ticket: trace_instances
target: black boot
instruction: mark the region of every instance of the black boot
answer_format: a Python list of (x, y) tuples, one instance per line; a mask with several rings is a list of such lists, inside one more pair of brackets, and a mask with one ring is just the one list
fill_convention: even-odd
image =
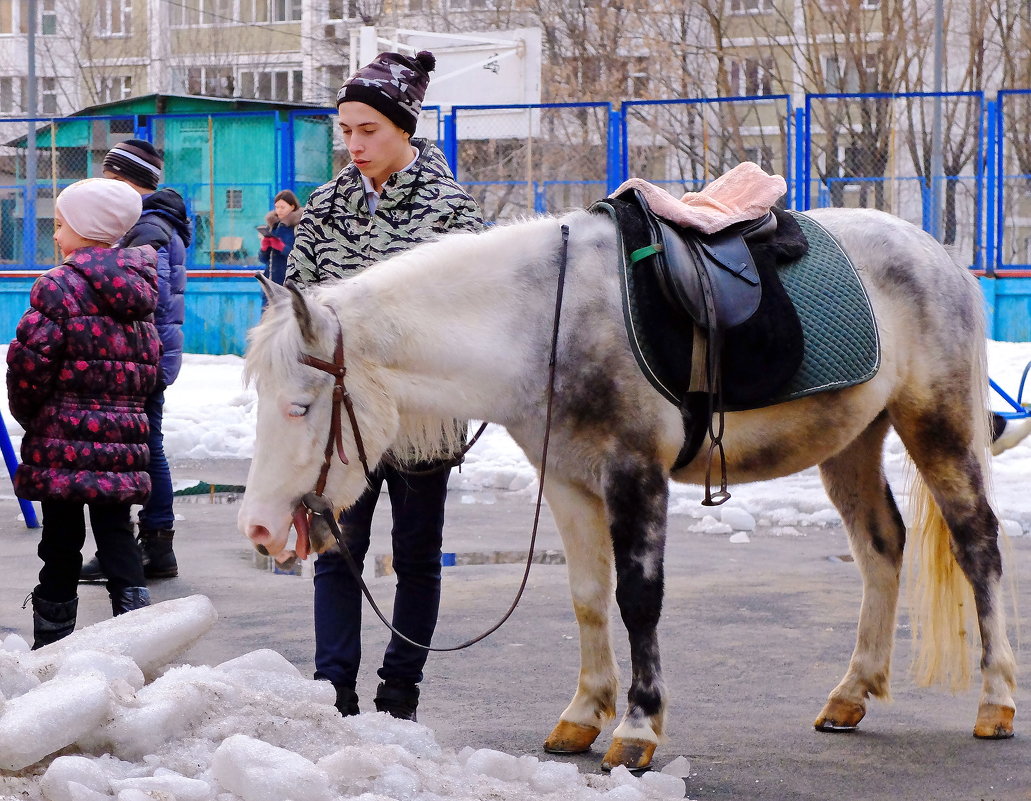
[(71, 634), (75, 627), (78, 601), (77, 597), (65, 602), (53, 602), (40, 597), (38, 593), (38, 585), (33, 591), (31, 596), (33, 612), (34, 641), (31, 649), (35, 650), (61, 639)]
[(374, 701), (377, 711), (387, 713), (394, 718), (417, 721), (416, 712), (420, 692), (417, 684), (391, 679), (387, 679), (379, 684)]
[(113, 615), (117, 616), (124, 613), (151, 605), (151, 599), (149, 591), (146, 587), (126, 587), (114, 593), (110, 593)]
[(172, 544), (174, 533), (173, 529), (141, 529), (139, 533), (139, 540), (143, 553), (143, 562), (144, 574), (146, 578), (169, 578), (178, 576), (177, 562), (172, 549)]
[(100, 565), (98, 557), (94, 556), (93, 558), (83, 564), (80, 570), (79, 583), (97, 584), (106, 583), (107, 578)]
[(335, 706), (343, 717), (359, 715), (360, 713), (358, 697), (354, 685), (334, 685), (336, 692), (336, 697)]

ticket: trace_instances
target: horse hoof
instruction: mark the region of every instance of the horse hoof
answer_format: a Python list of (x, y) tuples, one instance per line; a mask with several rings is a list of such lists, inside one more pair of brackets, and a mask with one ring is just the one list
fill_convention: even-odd
[(826, 732), (848, 732), (856, 730), (865, 713), (865, 708), (862, 704), (838, 699), (830, 699), (827, 703), (814, 723), (815, 730)]
[(614, 738), (611, 746), (605, 756), (601, 766), (603, 771), (610, 771), (621, 764), (633, 772), (649, 769), (657, 743), (636, 739), (628, 739)]
[(1013, 721), (1015, 712), (1014, 708), (984, 702), (979, 708), (978, 714), (973, 733), (975, 737), (985, 739), (1007, 739), (1014, 736)]
[(599, 728), (561, 720), (545, 740), (543, 747), (547, 753), (564, 754), (582, 753), (588, 751), (600, 733)]

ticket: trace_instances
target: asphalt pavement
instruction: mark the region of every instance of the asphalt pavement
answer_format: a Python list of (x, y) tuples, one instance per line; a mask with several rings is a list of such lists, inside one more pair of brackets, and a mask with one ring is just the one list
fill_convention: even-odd
[[(908, 673), (910, 642), (903, 609), (897, 635), (892, 703), (872, 701), (858, 732), (847, 735), (814, 732), (811, 723), (846, 667), (852, 646), (862, 587), (841, 529), (802, 529), (804, 536), (778, 536), (760, 529), (745, 543), (731, 543), (727, 535), (691, 533), (689, 517), (671, 518), (666, 565), (666, 596), (660, 633), (669, 698), (668, 739), (656, 752), (657, 768), (682, 755), (691, 760), (690, 799), (882, 799), (922, 801), (942, 799), (1031, 800), (1031, 706), (1025, 686), (1017, 692), (1016, 738), (1006, 741), (979, 741), (970, 736), (977, 705), (977, 688), (958, 694), (915, 686)], [(488, 639), (462, 652), (430, 655), (418, 717), (445, 747), (487, 748), (551, 759), (540, 746), (573, 693), (579, 664), (576, 626), (570, 606), (564, 565), (559, 557), (533, 567), (525, 596), (511, 619)], [(237, 497), (222, 494), (178, 499), (175, 550), (180, 564), (180, 578), (151, 582), (156, 601), (200, 593), (210, 596), (220, 616), (217, 625), (182, 658), (194, 664), (214, 664), (257, 648), (275, 648), (307, 675), (313, 670), (312, 594), (308, 568), (299, 575), (273, 573), (236, 530)], [(533, 499), (524, 494), (452, 492), (448, 500), (445, 552), (483, 555), (483, 565), (468, 557), (445, 569), (444, 592), (435, 645), (456, 644), (484, 630), (505, 612), (517, 588), (523, 566), (508, 560), (512, 552), (525, 552), (533, 517)], [(11, 497), (0, 499), (0, 550), (4, 579), (0, 588), (0, 638), (13, 631), (31, 639), (31, 611), (20, 608), (38, 573), (37, 535), (16, 518), (20, 509)], [(1031, 604), (1031, 550), (1031, 537), (1013, 540), (1006, 565), (1015, 582), (1017, 616), (1010, 610), (1011, 634), (1021, 663), (1030, 658), (1019, 642)], [(366, 661), (358, 687), (364, 710), (370, 709), (379, 657), (388, 635), (368, 609), (363, 623)], [(173, 465), (175, 478), (242, 485), (247, 465), (239, 462), (186, 462)], [(111, 611), (103, 586), (81, 586), (79, 625), (104, 620)], [(389, 511), (385, 503), (377, 518), (371, 554), (389, 555)], [(561, 758), (596, 773), (612, 730), (608, 729), (589, 754)], [(389, 611), (393, 586), (390, 574), (374, 578), (370, 560), (367, 575), (377, 601)], [(614, 608), (612, 628), (625, 685), (630, 673), (625, 633)], [(543, 514), (538, 549), (561, 553), (561, 545), (549, 515)]]

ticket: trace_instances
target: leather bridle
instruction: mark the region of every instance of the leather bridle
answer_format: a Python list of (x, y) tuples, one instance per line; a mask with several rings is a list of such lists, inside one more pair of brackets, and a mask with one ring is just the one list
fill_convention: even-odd
[(307, 354), (300, 354), (298, 358), (299, 362), (330, 374), (334, 378), (330, 430), (325, 448), (323, 461), (314, 491), (319, 496), (323, 495), (332, 461), (334, 448), (342, 464), (348, 465), (349, 461), (343, 447), (341, 417), (341, 406), (346, 411), (353, 433), (358, 456), (367, 478), (371, 480), (372, 476), (369, 467), (361, 435), (350, 396), (346, 389), (344, 382), (347, 373), (344, 351), (342, 329), (338, 318), (334, 313), (333, 318), (336, 324), (336, 332), (333, 362), (329, 362)]
[[(302, 353), (297, 357), (300, 363), (330, 374), (334, 379), (330, 428), (319, 474), (314, 490), (302, 496), (300, 505), (304, 507), (310, 528), (317, 519), (322, 520), (331, 532), (348, 567), (374, 611), (392, 634), (409, 644), (427, 651), (453, 651), (466, 648), (487, 637), (503, 625), (515, 610), (525, 589), (533, 558), (542, 504), (552, 417), (559, 327), (567, 258), (569, 230), (567, 225), (561, 225), (562, 244), (550, 356), (546, 415), (537, 501), (526, 565), (520, 586), (510, 607), (498, 622), (479, 635), (456, 646), (434, 647), (413, 641), (394, 627), (380, 609), (363, 579), (340, 530), (333, 504), (324, 494), (334, 451), (344, 465), (350, 464), (343, 446), (340, 408), (347, 413), (354, 437), (356, 448), (367, 479), (373, 480), (350, 396), (345, 387), (346, 366), (341, 323), (334, 312), (336, 333), (333, 362)], [(456, 464), (460, 462), (487, 426), (485, 421), (476, 434), (458, 455)]]

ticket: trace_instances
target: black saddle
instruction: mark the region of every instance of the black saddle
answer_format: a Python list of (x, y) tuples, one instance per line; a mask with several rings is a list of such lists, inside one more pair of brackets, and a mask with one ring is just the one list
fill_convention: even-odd
[(710, 460), (717, 451), (721, 460), (722, 489), (713, 497), (707, 486), (706, 503), (719, 503), (728, 498), (721, 440), (724, 412), (759, 407), (771, 401), (802, 364), (804, 339), (800, 320), (778, 277), (776, 265), (797, 260), (807, 251), (807, 242), (793, 216), (775, 209), (761, 219), (739, 223), (709, 236), (680, 227), (654, 215), (639, 191), (631, 190), (593, 205), (590, 210), (609, 213), (616, 222), (624, 248), (623, 285), (626, 324), (636, 358), (652, 384), (680, 409), (685, 421), (685, 444), (673, 469), (688, 463), (695, 456), (707, 431), (711, 437)]

